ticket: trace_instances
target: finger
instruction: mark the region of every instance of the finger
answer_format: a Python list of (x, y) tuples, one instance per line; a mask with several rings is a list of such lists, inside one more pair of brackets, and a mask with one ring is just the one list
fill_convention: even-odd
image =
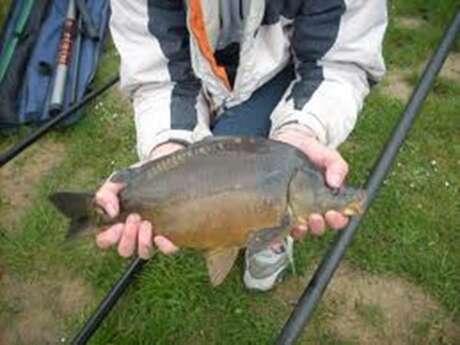
[(107, 191), (112, 193), (113, 194), (117, 194), (124, 188), (125, 184), (123, 183), (115, 182), (111, 182), (111, 177), (109, 177), (109, 178), (104, 184), (102, 187)]
[(328, 159), (327, 158), (325, 169), (326, 167), (326, 181), (330, 187), (335, 188), (339, 188), (343, 183), (347, 174), (349, 169), (348, 165), (344, 159), (340, 155), (338, 152), (334, 151)]
[(106, 249), (112, 246), (117, 243), (120, 239), (123, 231), (124, 225), (123, 223), (119, 223), (112, 226), (106, 230), (100, 233), (96, 236), (96, 242), (98, 246), (102, 249)]
[(317, 235), (322, 235), (325, 231), (325, 223), (324, 219), (321, 215), (317, 214), (313, 214), (309, 216), (308, 221), (309, 228), (311, 229), (312, 234)]
[(308, 226), (305, 224), (302, 224), (298, 225), (292, 229), (291, 234), (295, 239), (304, 239), (307, 234), (308, 230)]
[(124, 186), (123, 184), (115, 183), (108, 181), (99, 189), (95, 196), (96, 204), (100, 205), (107, 213), (111, 218), (115, 218), (119, 211), (119, 204), (117, 195)]
[(162, 236), (155, 236), (154, 238), (154, 242), (155, 244), (161, 252), (168, 255), (176, 252), (180, 249), (179, 248), (166, 238)]
[(145, 259), (149, 259), (151, 255), (152, 249), (152, 226), (150, 222), (146, 221), (142, 221), (139, 227), (138, 240), (138, 253), (141, 258)]
[(339, 188), (343, 183), (348, 172), (348, 164), (342, 157), (338, 151), (324, 146), (313, 139), (305, 144), (303, 150), (318, 167), (325, 170), (326, 182), (333, 188)]
[(327, 224), (332, 228), (337, 230), (343, 228), (348, 224), (349, 218), (340, 213), (336, 211), (331, 210), (331, 211), (326, 212), (325, 217)]
[(128, 217), (125, 224), (121, 238), (119, 243), (118, 250), (119, 255), (123, 257), (129, 257), (134, 253), (136, 246), (138, 230), (141, 220), (139, 215), (135, 214), (128, 215)]

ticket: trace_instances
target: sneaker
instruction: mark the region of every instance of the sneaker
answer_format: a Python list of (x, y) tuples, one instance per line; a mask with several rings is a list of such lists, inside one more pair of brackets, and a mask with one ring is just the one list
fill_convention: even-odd
[(293, 240), (291, 236), (287, 236), (283, 241), (283, 244), (281, 248), (276, 250), (268, 248), (259, 252), (250, 259), (249, 259), (246, 253), (245, 261), (246, 265), (243, 280), (247, 288), (250, 289), (262, 291), (269, 291), (274, 285), (282, 280), (283, 273), (291, 262), (291, 265), (293, 262)]

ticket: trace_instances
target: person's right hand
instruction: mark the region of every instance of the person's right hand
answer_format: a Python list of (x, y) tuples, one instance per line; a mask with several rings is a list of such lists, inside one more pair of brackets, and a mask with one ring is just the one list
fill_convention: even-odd
[[(140, 258), (147, 259), (150, 257), (153, 247), (153, 243), (157, 246), (159, 250), (165, 254), (171, 254), (179, 250), (173, 243), (163, 236), (155, 236), (151, 223), (143, 219), (137, 214), (130, 214), (124, 223), (117, 223), (97, 235), (96, 242), (100, 248), (106, 249), (118, 244), (118, 254), (123, 257), (128, 257), (133, 255), (136, 251)], [(123, 189), (124, 184), (111, 182), (109, 178), (100, 188), (97, 192), (95, 198), (95, 202), (104, 209), (107, 214), (112, 218), (117, 216), (120, 208), (118, 197), (118, 193)], [(153, 160), (172, 153), (185, 147), (175, 143), (166, 143), (159, 146), (152, 151), (150, 158)]]

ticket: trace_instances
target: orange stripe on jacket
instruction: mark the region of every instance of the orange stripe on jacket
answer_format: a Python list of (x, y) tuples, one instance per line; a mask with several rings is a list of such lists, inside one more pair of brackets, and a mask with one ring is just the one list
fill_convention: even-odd
[(231, 91), (231, 88), (228, 77), (226, 71), (224, 67), (218, 65), (214, 57), (214, 53), (209, 41), (206, 30), (204, 24), (204, 18), (202, 9), (201, 4), (201, 0), (189, 0), (190, 22), (191, 30), (195, 37), (198, 43), (199, 49), (210, 64), (213, 72), (217, 76), (222, 80), (227, 88)]

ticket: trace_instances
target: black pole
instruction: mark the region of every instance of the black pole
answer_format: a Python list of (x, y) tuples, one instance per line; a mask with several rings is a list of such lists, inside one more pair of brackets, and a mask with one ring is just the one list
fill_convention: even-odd
[(75, 104), (78, 96), (78, 88), (79, 80), (78, 80), (80, 68), (81, 57), (82, 35), (82, 20), (81, 13), (77, 12), (78, 17), (76, 30), (75, 35), (76, 35), (73, 56), (73, 60), (71, 65), (70, 76), (71, 81), (70, 92), (70, 105)]
[(88, 103), (103, 93), (116, 83), (118, 82), (119, 78), (118, 76), (112, 78), (105, 84), (98, 89), (85, 96), (80, 102), (70, 106), (67, 110), (62, 112), (51, 119), (41, 126), (31, 134), (27, 136), (27, 137), (4, 152), (0, 154), (0, 168), (7, 163), (49, 131), (55, 125), (69, 116), (82, 108)]
[[(416, 88), (413, 93), (399, 122), (395, 128), (390, 139), (386, 145), (366, 185), (368, 196), (365, 207), (365, 212), (369, 208), (390, 169), (401, 146), (437, 76), (460, 30), (460, 9), (444, 35), (438, 48), (428, 64)], [(294, 344), (311, 317), (324, 292), (350, 244), (363, 217), (359, 218), (353, 217), (347, 227), (339, 233), (335, 241), (324, 257), (294, 309), (276, 341), (276, 345), (289, 345)]]
[(142, 269), (147, 261), (138, 257), (131, 262), (131, 263), (100, 304), (92, 316), (87, 321), (83, 327), (73, 339), (70, 344), (73, 345), (81, 345), (86, 344), (89, 339), (98, 328), (102, 322), (114, 306), (118, 300), (135, 277)]

